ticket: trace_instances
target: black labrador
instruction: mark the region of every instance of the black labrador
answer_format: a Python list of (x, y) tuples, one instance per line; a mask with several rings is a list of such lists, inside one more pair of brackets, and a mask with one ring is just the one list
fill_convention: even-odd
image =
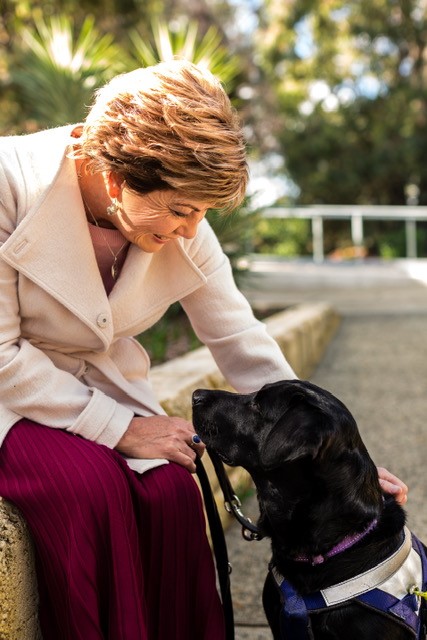
[(326, 390), (306, 381), (292, 380), (267, 385), (255, 393), (239, 394), (218, 390), (196, 390), (193, 395), (193, 420), (195, 428), (209, 449), (216, 451), (226, 464), (244, 467), (251, 475), (256, 486), (260, 512), (258, 525), (262, 534), (272, 540), (272, 563), (264, 586), (263, 599), (266, 615), (275, 639), (354, 640), (425, 640), (425, 598), (419, 593), (427, 589), (426, 576), (421, 575), (426, 563), (425, 548), (405, 527), (405, 512), (392, 497), (383, 495), (376, 468), (361, 438), (355, 420), (343, 403)]

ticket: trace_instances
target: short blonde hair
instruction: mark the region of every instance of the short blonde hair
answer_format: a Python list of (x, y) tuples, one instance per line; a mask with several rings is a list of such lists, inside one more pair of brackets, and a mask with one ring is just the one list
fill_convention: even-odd
[(82, 156), (88, 160), (88, 167), (91, 172), (104, 171), (115, 171), (122, 175), (129, 187), (140, 194), (157, 189), (177, 189), (191, 196), (215, 203), (214, 207), (230, 210), (239, 205), (245, 194), (248, 177), (245, 144), (238, 116), (219, 80), (208, 71), (184, 60), (173, 60), (117, 76), (95, 94), (95, 101), (87, 116), (80, 139)]

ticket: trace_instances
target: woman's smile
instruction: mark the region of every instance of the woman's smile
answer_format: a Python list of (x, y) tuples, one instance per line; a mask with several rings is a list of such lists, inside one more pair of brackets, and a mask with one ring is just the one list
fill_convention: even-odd
[(171, 240), (171, 238), (164, 236), (162, 236), (158, 234), (153, 234), (154, 236), (159, 242), (166, 243), (170, 240)]

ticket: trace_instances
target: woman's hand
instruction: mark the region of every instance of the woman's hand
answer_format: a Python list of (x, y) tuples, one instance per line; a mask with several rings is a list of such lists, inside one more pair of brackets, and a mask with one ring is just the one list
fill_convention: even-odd
[(192, 473), (196, 471), (195, 459), (197, 455), (202, 456), (206, 446), (202, 442), (195, 444), (191, 438), (196, 435), (192, 424), (182, 418), (158, 415), (147, 417), (136, 417), (132, 419), (127, 430), (116, 446), (116, 450), (128, 457), (148, 459), (163, 458), (181, 465)]
[(385, 492), (394, 495), (395, 498), (398, 504), (403, 505), (407, 502), (407, 498), (408, 488), (402, 481), (387, 470), (387, 469), (380, 467), (377, 468), (378, 471), (379, 481), (382, 488)]

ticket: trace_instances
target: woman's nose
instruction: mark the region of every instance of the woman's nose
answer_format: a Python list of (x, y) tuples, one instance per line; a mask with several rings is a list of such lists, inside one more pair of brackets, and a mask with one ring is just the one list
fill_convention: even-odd
[(187, 239), (193, 239), (196, 235), (199, 222), (198, 220), (187, 220), (182, 224), (177, 231), (179, 235)]

